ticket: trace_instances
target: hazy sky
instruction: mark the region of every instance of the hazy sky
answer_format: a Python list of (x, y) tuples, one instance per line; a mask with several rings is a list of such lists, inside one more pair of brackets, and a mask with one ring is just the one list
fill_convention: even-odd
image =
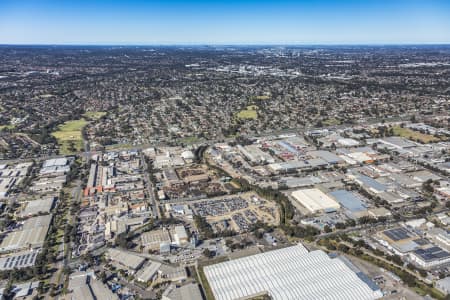
[(124, 0), (120, 1), (108, 0), (46, 0), (0, 0), (0, 44), (192, 44), (253, 44), (257, 43), (286, 44), (292, 43), (313, 44), (322, 43), (326, 44), (409, 43), (450, 43), (450, 0), (363, 0), (355, 1), (345, 0), (301, 1), (236, 0), (218, 1), (173, 1), (169, 0), (153, 1)]

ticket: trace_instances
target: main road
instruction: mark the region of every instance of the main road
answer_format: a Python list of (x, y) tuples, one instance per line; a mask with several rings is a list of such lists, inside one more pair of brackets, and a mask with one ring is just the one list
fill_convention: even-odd
[(156, 198), (153, 187), (153, 184), (150, 179), (148, 172), (148, 166), (145, 158), (142, 151), (141, 153), (140, 151), (140, 155), (143, 167), (144, 177), (146, 184), (147, 191), (151, 200), (152, 204), (152, 208), (153, 216), (158, 219), (160, 216), (159, 208), (160, 204), (158, 199)]

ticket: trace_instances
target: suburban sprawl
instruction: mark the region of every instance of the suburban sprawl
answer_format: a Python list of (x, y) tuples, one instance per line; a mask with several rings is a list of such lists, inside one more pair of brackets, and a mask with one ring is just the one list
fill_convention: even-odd
[(165, 300), (300, 299), (450, 299), (450, 46), (429, 46), (243, 47), (164, 47), (0, 46), (0, 299), (161, 299)]

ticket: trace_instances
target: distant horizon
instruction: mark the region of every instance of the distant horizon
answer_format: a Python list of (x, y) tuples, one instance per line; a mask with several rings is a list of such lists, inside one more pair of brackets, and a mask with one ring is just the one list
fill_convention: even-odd
[(199, 42), (187, 43), (178, 42), (171, 43), (167, 42), (167, 43), (162, 42), (160, 43), (143, 43), (141, 44), (137, 43), (133, 44), (109, 43), (35, 43), (18, 43), (14, 44), (4, 43), (0, 43), (0, 47), (11, 46), (53, 46), (57, 47), (62, 46), (76, 46), (109, 47), (150, 47), (167, 46), (171, 47), (194, 46), (200, 46), (213, 47), (217, 46), (222, 47), (246, 47), (250, 46), (261, 47), (265, 46), (276, 47), (295, 47), (328, 46), (380, 46), (378, 47), (387, 46), (450, 46), (450, 42), (411, 43), (333, 43), (261, 43), (203, 43)]
[(319, 1), (293, 0), (150, 0), (79, 0), (75, 1), (59, 0), (1, 0), (0, 5), (0, 44), (16, 45), (171, 45), (369, 45), (450, 44), (450, 1), (440, 0), (323, 0)]

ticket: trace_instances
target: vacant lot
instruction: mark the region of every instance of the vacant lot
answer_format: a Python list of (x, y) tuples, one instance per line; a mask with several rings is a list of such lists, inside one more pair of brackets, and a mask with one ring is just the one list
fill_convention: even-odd
[(393, 129), (394, 135), (400, 136), (403, 137), (416, 141), (423, 143), (437, 142), (441, 140), (440, 139), (432, 135), (424, 134), (420, 132), (412, 130), (408, 128), (403, 128), (399, 126), (394, 126)]
[(60, 147), (60, 154), (66, 155), (76, 153), (74, 152), (79, 152), (83, 150), (83, 145), (82, 130), (88, 122), (84, 119), (79, 119), (81, 120), (76, 120), (68, 121), (58, 127), (58, 130), (52, 133), (52, 134), (57, 140)]

